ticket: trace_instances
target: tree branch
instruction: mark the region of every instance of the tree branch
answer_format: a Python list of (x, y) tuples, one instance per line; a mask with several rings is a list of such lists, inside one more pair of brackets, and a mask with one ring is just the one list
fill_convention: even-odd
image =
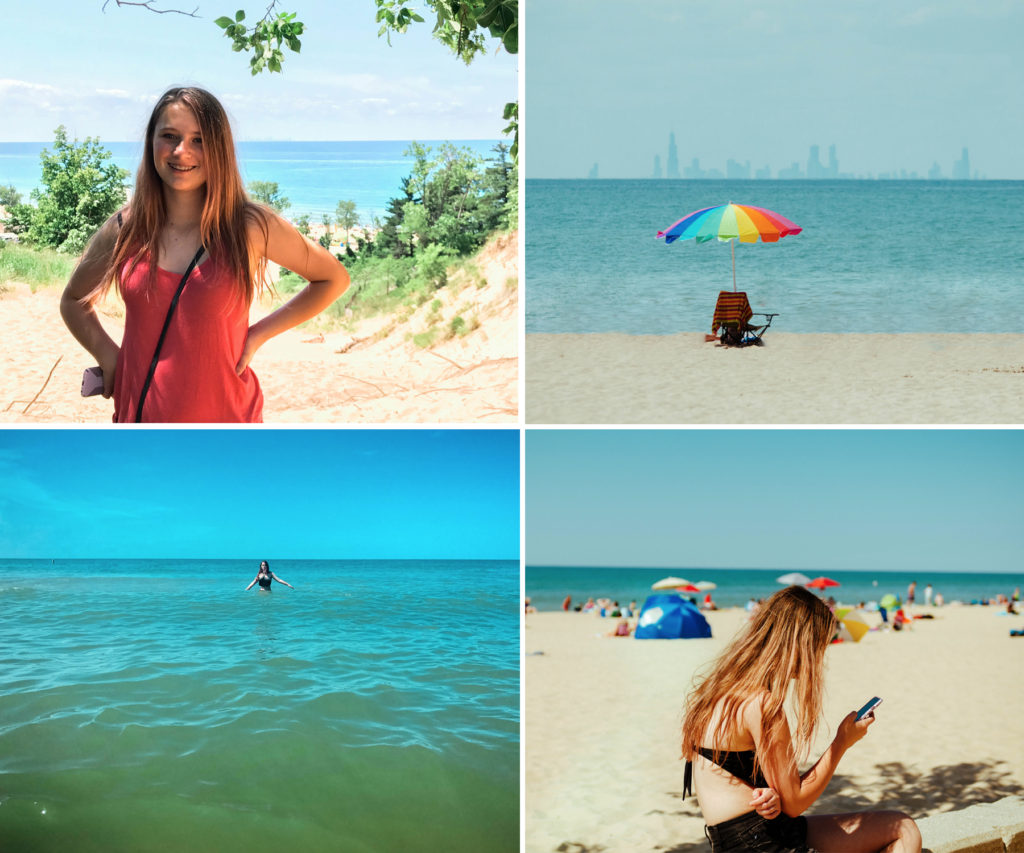
[[(154, 8), (152, 4), (155, 0), (113, 0), (118, 7), (125, 6), (131, 6), (142, 7), (157, 14), (166, 14), (171, 13), (180, 14), (198, 19), (198, 6), (191, 12), (178, 9), (160, 9)], [(104, 13), (111, 0), (104, 0), (102, 10)]]

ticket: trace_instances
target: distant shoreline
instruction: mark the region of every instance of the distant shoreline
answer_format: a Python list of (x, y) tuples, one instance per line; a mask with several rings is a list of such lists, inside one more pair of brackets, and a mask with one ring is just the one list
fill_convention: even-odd
[[(337, 202), (343, 199), (355, 201), (361, 219), (373, 213), (383, 218), (387, 202), (402, 194), (401, 182), (412, 170), (412, 159), (402, 153), (414, 142), (433, 148), (448, 141), (458, 147), (468, 147), (484, 158), (490, 156), (491, 149), (500, 142), (509, 145), (510, 140), (399, 140), (235, 141), (244, 182), (270, 181), (279, 183), (281, 194), (292, 202), (283, 214), (292, 219), (305, 214), (318, 219), (325, 214), (333, 216)], [(31, 191), (40, 186), (39, 154), (54, 144), (51, 140), (40, 142), (0, 142), (0, 185), (12, 185), (27, 200)], [(99, 145), (111, 152), (113, 163), (129, 171), (128, 186), (132, 184), (142, 148), (141, 140), (113, 141), (100, 138)], [(327, 151), (316, 151), (317, 146), (329, 146)]]

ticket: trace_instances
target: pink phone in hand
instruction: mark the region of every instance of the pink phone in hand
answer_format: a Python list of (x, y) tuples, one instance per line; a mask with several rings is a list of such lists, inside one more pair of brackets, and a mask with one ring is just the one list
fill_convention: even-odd
[(81, 393), (82, 397), (87, 397), (102, 394), (104, 389), (103, 372), (99, 366), (94, 366), (86, 369), (83, 374)]

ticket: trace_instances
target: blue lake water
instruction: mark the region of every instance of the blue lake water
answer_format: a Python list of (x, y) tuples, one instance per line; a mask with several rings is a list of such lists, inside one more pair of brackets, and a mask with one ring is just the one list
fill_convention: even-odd
[(772, 243), (736, 244), (737, 288), (747, 292), (755, 311), (779, 312), (771, 328), (791, 332), (1024, 332), (1024, 244), (1011, 228), (1024, 214), (1024, 181), (878, 181), (550, 180), (530, 180), (525, 185), (526, 332), (668, 334), (683, 331), (708, 331), (718, 291), (733, 288), (730, 243), (678, 241), (668, 246), (655, 235), (691, 211), (731, 201), (774, 210), (803, 227), (803, 232)]
[[(412, 159), (404, 156), (410, 141), (238, 142), (237, 151), (244, 182), (271, 181), (279, 183), (280, 193), (292, 202), (285, 214), (292, 219), (304, 213), (317, 223), (323, 214), (334, 216), (338, 200), (355, 200), (361, 220), (373, 213), (382, 217), (388, 200), (401, 194), (401, 180), (411, 173)], [(40, 184), (40, 152), (50, 143), (0, 143), (0, 185), (13, 185), (27, 199), (30, 191)], [(111, 152), (114, 164), (128, 170), (133, 181), (141, 153), (141, 142), (107, 142), (101, 140), (101, 145)], [(452, 141), (459, 147), (466, 147), (487, 160), (498, 141)], [(420, 140), (423, 145), (435, 148), (441, 143)]]
[[(786, 569), (757, 570), (689, 568), (683, 569), (663, 569), (599, 567), (556, 567), (527, 565), (525, 575), (525, 591), (539, 610), (559, 610), (566, 595), (570, 595), (574, 604), (585, 602), (588, 597), (607, 597), (624, 605), (635, 599), (641, 606), (653, 584), (668, 576), (681, 577), (693, 583), (709, 581), (718, 585), (711, 595), (719, 607), (742, 606), (751, 598), (765, 598), (783, 587), (775, 579), (792, 570)], [(966, 603), (984, 598), (993, 598), (1000, 593), (1010, 596), (1015, 588), (1024, 586), (1024, 573), (945, 572), (928, 574), (919, 572), (827, 571), (823, 572), (803, 571), (810, 578), (824, 575), (840, 583), (839, 588), (830, 588), (826, 593), (847, 604), (875, 601), (890, 593), (905, 599), (909, 583), (917, 581), (917, 603), (923, 602), (926, 583), (931, 583), (935, 592), (941, 592), (947, 603), (958, 600)]]
[(258, 565), (248, 561), (0, 561), (0, 849), (43, 851), (242, 850), (518, 850), (519, 829), (519, 570), (517, 561), (272, 561), (272, 568), (297, 589), (245, 590)]

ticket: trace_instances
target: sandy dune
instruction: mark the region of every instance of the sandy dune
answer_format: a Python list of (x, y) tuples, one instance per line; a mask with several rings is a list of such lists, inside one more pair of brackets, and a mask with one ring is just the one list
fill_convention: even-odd
[[(457, 278), (438, 294), (440, 309), (424, 304), (403, 324), (386, 318), (363, 322), (352, 332), (339, 331), (322, 334), (310, 327), (291, 330), (267, 343), (252, 361), (265, 395), (265, 423), (515, 423), (518, 416), (518, 281), (517, 236), (513, 235), (490, 243), (476, 261), (481, 280), (461, 283)], [(82, 371), (94, 362), (68, 333), (59, 316), (59, 288), (42, 288), (33, 294), (27, 286), (10, 282), (0, 296), (0, 423), (109, 423), (114, 404), (99, 397), (84, 399), (79, 394)], [(457, 315), (480, 324), (475, 330), (425, 349), (412, 342), (412, 336), (434, 325), (444, 327)], [(124, 326), (112, 301), (103, 322), (116, 340)], [(258, 305), (252, 310), (255, 318), (268, 309)]]

